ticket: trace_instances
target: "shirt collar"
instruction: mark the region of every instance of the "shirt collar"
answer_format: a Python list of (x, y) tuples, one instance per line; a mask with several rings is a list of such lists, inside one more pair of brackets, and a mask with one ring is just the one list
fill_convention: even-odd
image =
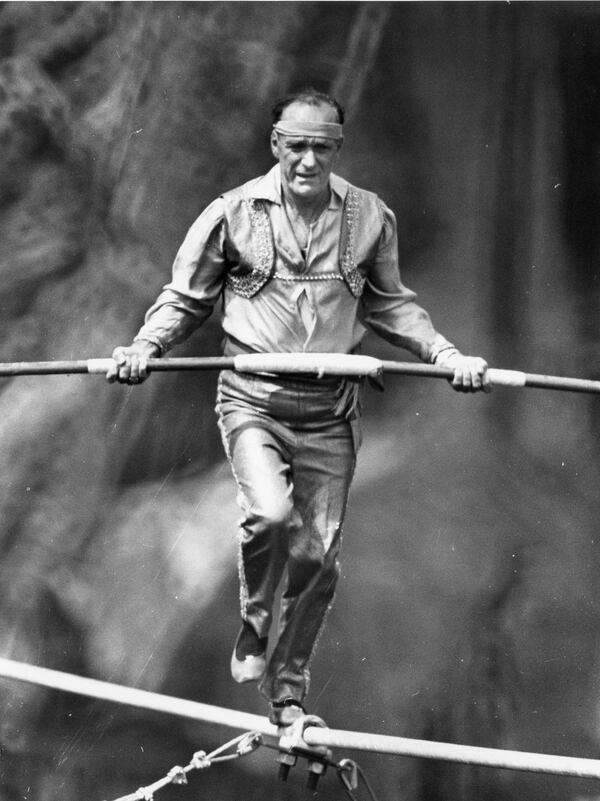
[[(266, 200), (276, 204), (281, 205), (281, 177), (279, 164), (275, 164), (267, 174), (255, 180), (250, 187), (248, 193), (251, 198)], [(332, 191), (330, 199), (329, 208), (334, 209), (338, 208), (343, 202), (346, 196), (348, 189), (348, 184), (344, 179), (337, 175), (332, 173), (330, 176), (330, 187)]]

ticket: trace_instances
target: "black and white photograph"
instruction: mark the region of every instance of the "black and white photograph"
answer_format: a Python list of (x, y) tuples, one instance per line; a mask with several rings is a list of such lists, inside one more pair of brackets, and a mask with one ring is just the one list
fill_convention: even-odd
[(594, 0), (271, 0), (10, 0), (0, 3), (0, 801), (600, 801), (600, 5)]

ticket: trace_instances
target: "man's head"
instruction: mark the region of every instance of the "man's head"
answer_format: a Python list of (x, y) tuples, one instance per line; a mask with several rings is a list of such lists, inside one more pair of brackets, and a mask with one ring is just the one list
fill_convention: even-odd
[(289, 94), (276, 101), (271, 110), (272, 116), (272, 122), (274, 126), (280, 120), (285, 109), (293, 103), (301, 102), (311, 106), (319, 106), (324, 105), (329, 106), (335, 111), (336, 117), (333, 121), (343, 125), (345, 117), (345, 112), (343, 108), (337, 100), (329, 95), (310, 87)]
[(288, 95), (273, 106), (273, 130), (271, 136), (271, 147), (273, 154), (280, 164), (283, 188), (299, 203), (315, 201), (324, 195), (328, 188), (329, 177), (342, 142), (343, 109), (333, 98), (311, 89)]

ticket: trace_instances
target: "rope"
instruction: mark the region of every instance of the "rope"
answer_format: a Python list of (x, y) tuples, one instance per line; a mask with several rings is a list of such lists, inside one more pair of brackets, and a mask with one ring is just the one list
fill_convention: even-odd
[[(251, 753), (261, 745), (261, 735), (257, 732), (249, 732), (239, 736), (219, 747), (209, 754), (202, 751), (196, 752), (186, 767), (175, 766), (163, 777), (150, 785), (140, 788), (135, 792), (114, 800), (116, 801), (152, 801), (156, 792), (170, 784), (187, 785), (187, 775), (190, 771), (207, 769), (216, 763), (236, 759)], [(226, 751), (237, 745), (236, 753), (230, 754), (222, 754)]]
[[(249, 373), (266, 372), (282, 374), (308, 374), (320, 377), (333, 375), (364, 376), (376, 377), (385, 373), (449, 379), (453, 377), (453, 369), (419, 363), (381, 360), (368, 356), (348, 354), (314, 353), (282, 353), (240, 355), (235, 357), (190, 357), (155, 359), (148, 360), (149, 372), (214, 370), (231, 369)], [(600, 394), (600, 381), (595, 380), (536, 374), (490, 367), (487, 372), (493, 386), (522, 387)], [(0, 377), (12, 377), (28, 375), (71, 374), (105, 374), (114, 363), (111, 358), (94, 358), (85, 360), (10, 362), (0, 363)]]
[[(304, 741), (310, 747), (337, 748), (440, 760), (482, 766), (592, 779), (600, 779), (600, 760), (470, 746), (332, 729), (310, 725), (303, 732)], [(0, 676), (45, 686), (64, 691), (176, 715), (235, 728), (254, 731), (276, 738), (280, 732), (265, 717), (149, 692), (0, 658)]]
[(159, 694), (139, 689), (83, 677), (68, 673), (14, 661), (0, 657), (0, 676), (14, 679), (84, 696), (142, 708), (215, 724), (239, 730), (253, 730), (272, 737), (277, 737), (277, 729), (266, 717)]
[(321, 728), (307, 727), (304, 733), (305, 742), (311, 746), (340, 747), (347, 749), (410, 757), (424, 758), (487, 767), (593, 779), (600, 779), (600, 760), (473, 746), (421, 740), (399, 737)]
[[(204, 770), (219, 762), (229, 761), (248, 755), (264, 744), (262, 736), (259, 732), (247, 732), (220, 746), (209, 754), (203, 751), (196, 752), (186, 767), (175, 766), (162, 778), (147, 786), (139, 788), (136, 792), (117, 798), (113, 801), (153, 801), (155, 793), (170, 784), (183, 785), (188, 784), (187, 775), (191, 770)], [(359, 786), (359, 778), (365, 785), (372, 801), (378, 800), (362, 768), (354, 761), (345, 759), (337, 763), (327, 758), (302, 754), (308, 759), (317, 759), (323, 764), (323, 772), (328, 765), (335, 768), (346, 795), (353, 801), (358, 801), (353, 792)], [(229, 754), (223, 753), (237, 746), (234, 753)], [(283, 750), (275, 746), (275, 750)]]

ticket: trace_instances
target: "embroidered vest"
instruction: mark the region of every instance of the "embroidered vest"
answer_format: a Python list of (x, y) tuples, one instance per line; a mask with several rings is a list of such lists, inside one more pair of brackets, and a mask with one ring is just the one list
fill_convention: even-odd
[[(238, 295), (249, 298), (257, 294), (271, 278), (274, 272), (276, 255), (272, 228), (267, 208), (268, 201), (251, 197), (246, 193), (246, 185), (224, 194), (228, 232), (227, 259), (230, 265), (225, 284)], [(370, 264), (375, 255), (383, 227), (384, 215), (381, 200), (373, 193), (348, 185), (342, 213), (339, 254), (339, 270), (350, 292), (357, 298), (361, 296)]]

